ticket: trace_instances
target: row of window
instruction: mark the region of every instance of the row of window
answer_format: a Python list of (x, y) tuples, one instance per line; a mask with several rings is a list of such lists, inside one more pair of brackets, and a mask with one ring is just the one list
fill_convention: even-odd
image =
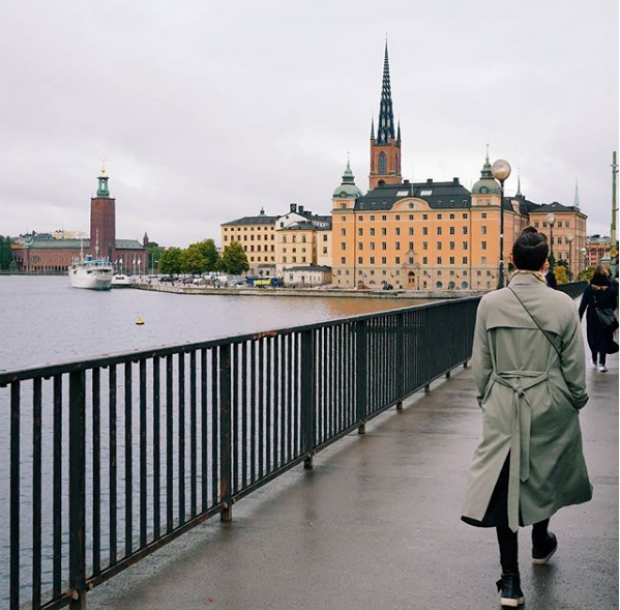
[[(443, 213), (437, 213), (435, 217), (430, 220), (443, 220)], [(357, 215), (356, 219), (359, 222), (364, 222), (366, 218), (364, 215)], [(377, 216), (373, 215), (369, 215), (367, 219), (371, 222), (375, 222)], [(405, 217), (397, 214), (393, 217), (395, 221), (399, 221)], [(454, 213), (449, 213), (449, 220), (456, 220), (456, 214)], [(468, 213), (462, 213), (459, 217), (467, 221), (468, 217)], [(414, 221), (415, 216), (412, 214), (408, 214), (408, 221)], [(381, 221), (386, 222), (388, 219), (388, 215), (381, 215)], [(425, 213), (422, 216), (422, 220), (428, 220), (430, 215)], [(346, 222), (349, 217), (345, 216), (341, 216), (341, 221)], [(486, 212), (482, 213), (482, 218), (486, 218), (487, 216)]]
[[(268, 246), (270, 245), (265, 245), (263, 249), (264, 253), (269, 251), (273, 252), (275, 251), (275, 247), (274, 245)], [(255, 247), (254, 245), (250, 245), (248, 251), (248, 246), (243, 245), (244, 252), (249, 252), (247, 251), (253, 252), (255, 251)], [(261, 252), (261, 246), (260, 244), (256, 246), (256, 250), (257, 252)]]
[[(452, 235), (456, 235), (456, 227), (452, 226), (448, 228), (448, 234)], [(376, 236), (376, 228), (370, 227), (368, 230), (368, 235), (372, 236)], [(381, 235), (386, 236), (388, 235), (388, 227), (381, 227)], [(395, 227), (394, 230), (396, 237), (401, 235), (401, 227)], [(436, 235), (443, 235), (443, 227), (436, 227)], [(463, 236), (468, 234), (468, 227), (466, 226), (461, 227)], [(428, 235), (429, 233), (428, 227), (422, 227), (422, 235)], [(341, 236), (346, 236), (347, 232), (347, 228), (341, 228), (340, 231)], [(364, 228), (358, 228), (357, 232), (359, 236), (364, 236)], [(487, 234), (487, 226), (483, 225), (481, 228), (481, 234)], [(413, 227), (408, 227), (408, 235), (414, 235), (415, 233)]]
[(275, 262), (275, 257), (271, 257), (265, 256), (261, 258), (261, 256), (256, 256), (258, 257), (251, 256), (249, 260), (251, 261), (249, 262)]
[[(249, 240), (247, 235), (230, 235), (230, 242), (239, 242), (243, 241), (245, 242), (250, 241), (254, 241), (255, 234), (251, 234)], [(274, 241), (275, 239), (275, 234), (269, 235), (265, 235), (264, 238), (265, 241), (269, 240)], [(223, 238), (225, 242), (229, 241), (229, 236), (225, 234)], [(257, 235), (257, 241), (261, 241), (261, 235)]]
[[(403, 264), (414, 265), (416, 260), (412, 257), (407, 257), (404, 259), (398, 256), (394, 258), (394, 265), (399, 265)], [(368, 264), (373, 265), (377, 264), (386, 265), (388, 264), (387, 257), (380, 257), (380, 263), (376, 263), (376, 257), (372, 256), (368, 258)], [(447, 265), (456, 265), (456, 257), (447, 257)], [(421, 265), (428, 265), (429, 261), (428, 257), (421, 257)], [(440, 256), (436, 258), (436, 265), (444, 265), (443, 258)], [(469, 265), (468, 257), (461, 257), (461, 264), (465, 265)], [(357, 257), (357, 264), (362, 265), (364, 264), (364, 257)], [(482, 256), (480, 264), (485, 265), (487, 264), (487, 258)], [(346, 266), (347, 262), (346, 257), (341, 257), (341, 264)], [(402, 262), (406, 259), (406, 263)]]
[[(558, 228), (570, 228), (570, 221), (566, 220), (565, 221), (559, 220), (558, 220), (555, 226)], [(547, 229), (551, 228), (545, 222), (535, 221), (534, 223), (534, 227), (536, 228), (540, 228), (541, 226), (546, 229)]]
[[(456, 242), (451, 241), (447, 244), (450, 250), (456, 250)], [(369, 250), (373, 251), (377, 248), (375, 242), (371, 242), (368, 244)], [(438, 241), (436, 244), (436, 250), (443, 250), (443, 242)], [(357, 250), (362, 251), (364, 250), (364, 242), (358, 242), (357, 246)], [(340, 242), (340, 250), (347, 250), (347, 242)], [(388, 250), (388, 242), (381, 242), (381, 250)], [(469, 242), (463, 240), (462, 245), (462, 250), (468, 250), (468, 246)], [(482, 250), (487, 250), (487, 241), (481, 241), (480, 244)], [(394, 246), (395, 250), (401, 250), (401, 242), (394, 242)], [(413, 251), (414, 249), (414, 242), (408, 242), (408, 250)], [(422, 250), (428, 250), (428, 242), (422, 242)]]

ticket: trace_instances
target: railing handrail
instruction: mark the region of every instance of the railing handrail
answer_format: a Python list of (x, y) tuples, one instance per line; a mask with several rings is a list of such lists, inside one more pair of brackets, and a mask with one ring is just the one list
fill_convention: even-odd
[(470, 296), (454, 299), (443, 299), (436, 302), (361, 314), (319, 322), (300, 325), (274, 328), (253, 332), (216, 338), (198, 342), (189, 342), (165, 347), (157, 346), (122, 352), (89, 356), (79, 360), (49, 364), (45, 364), (24, 369), (6, 370), (0, 370), (0, 387), (4, 386), (15, 381), (23, 381), (37, 378), (90, 370), (97, 367), (104, 367), (121, 364), (128, 362), (137, 362), (146, 358), (163, 357), (174, 354), (191, 352), (226, 345), (232, 345), (267, 336), (284, 335), (354, 322), (359, 322), (402, 313), (416, 309), (430, 309), (442, 306), (448, 303), (456, 303), (479, 300), (481, 296)]

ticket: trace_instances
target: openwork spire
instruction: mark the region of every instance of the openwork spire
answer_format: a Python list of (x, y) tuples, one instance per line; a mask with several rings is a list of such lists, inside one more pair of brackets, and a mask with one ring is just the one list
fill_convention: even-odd
[(395, 138), (395, 134), (391, 91), (389, 67), (388, 46), (386, 40), (384, 63), (383, 79), (380, 109), (378, 131), (377, 143), (382, 144), (387, 144), (390, 140)]
[(573, 206), (578, 209), (580, 208), (580, 202), (578, 186), (578, 180), (576, 177), (575, 188), (575, 192)]

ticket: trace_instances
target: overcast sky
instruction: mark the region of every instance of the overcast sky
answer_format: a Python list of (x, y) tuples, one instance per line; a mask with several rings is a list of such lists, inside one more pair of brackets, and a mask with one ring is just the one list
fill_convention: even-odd
[(0, 114), (2, 141), (0, 149), (0, 235), (64, 229), (89, 231), (89, 205), (103, 157), (108, 168), (112, 196), (116, 197), (118, 238), (141, 238), (145, 230), (160, 244), (181, 246), (219, 234), (219, 224), (264, 210), (269, 214), (285, 213), (291, 201), (328, 214), (333, 190), (339, 184), (349, 151), (357, 185), (368, 190), (370, 120), (379, 110), (385, 37), (388, 32), (394, 111), (402, 126), (404, 177), (416, 180), (460, 178), (468, 188), (478, 178), (488, 142), (491, 159), (505, 157), (514, 167), (505, 192), (514, 194), (519, 167), (523, 194), (533, 201), (572, 204), (577, 177), (583, 211), (589, 216), (587, 232), (609, 234), (612, 150), (618, 150), (618, 0), (411, 1), (241, 0), (234, 2), (203, 0), (39, 0), (4, 1), (0, 6)]

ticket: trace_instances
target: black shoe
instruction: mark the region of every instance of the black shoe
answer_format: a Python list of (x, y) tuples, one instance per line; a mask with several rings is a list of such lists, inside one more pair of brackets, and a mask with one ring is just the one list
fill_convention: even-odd
[(548, 531), (547, 537), (544, 544), (540, 547), (533, 546), (532, 551), (532, 563), (536, 565), (542, 565), (546, 564), (556, 551), (558, 547), (557, 537), (552, 533)]
[(525, 600), (523, 592), (520, 586), (520, 576), (518, 572), (514, 572), (503, 572), (501, 579), (497, 581), (497, 587), (501, 594), (501, 598), (500, 599), (502, 607), (517, 607), (525, 603)]

